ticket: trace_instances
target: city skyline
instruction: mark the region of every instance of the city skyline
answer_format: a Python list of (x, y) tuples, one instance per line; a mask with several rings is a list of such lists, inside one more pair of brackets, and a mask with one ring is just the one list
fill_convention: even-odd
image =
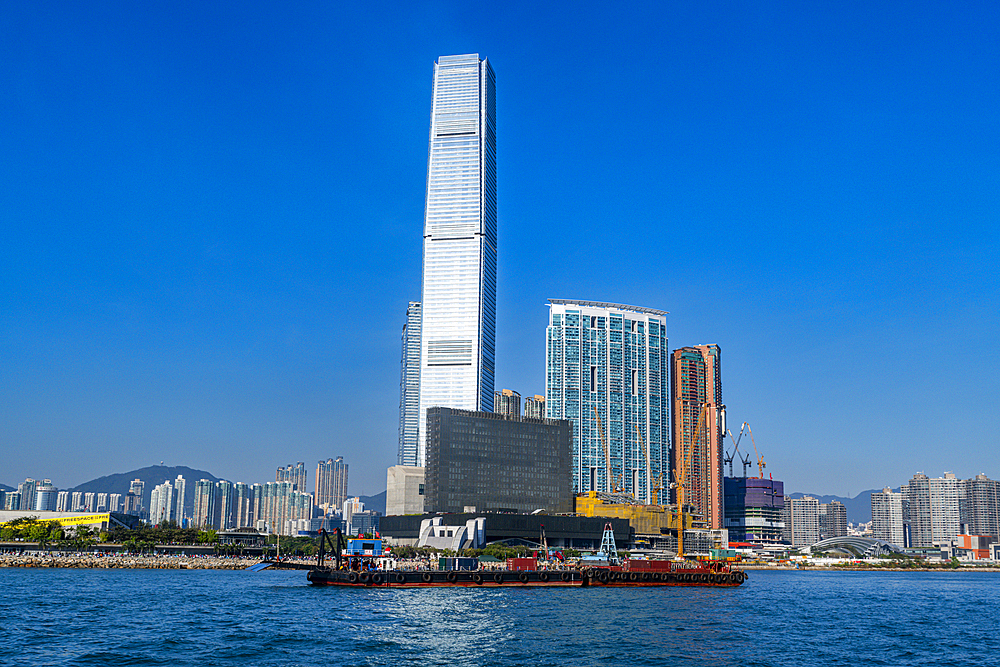
[[(1000, 93), (986, 85), (1000, 65), (993, 5), (894, 12), (881, 8), (775, 9), (747, 6), (723, 14), (709, 7), (636, 9), (611, 20), (593, 13), (513, 8), (498, 18), (464, 7), (435, 24), (414, 7), (377, 20), (357, 8), (310, 7), (301, 14), (242, 7), (90, 8), (45, 12), (36, 5), (11, 7), (0, 78), (11, 95), (0, 116), (10, 131), (0, 144), (3, 223), (0, 228), (1, 483), (45, 476), (70, 487), (113, 470), (129, 470), (166, 459), (244, 479), (266, 480), (276, 447), (308, 462), (340, 451), (350, 460), (355, 494), (377, 494), (398, 451), (399, 331), (407, 304), (420, 298), (420, 223), (426, 196), (428, 94), (433, 61), (443, 53), (486, 53), (499, 72), (497, 318), (495, 387), (544, 394), (546, 299), (553, 294), (613, 302), (651, 304), (671, 312), (671, 345), (677, 348), (716, 340), (726, 351), (726, 402), (730, 423), (749, 422), (768, 468), (789, 490), (845, 496), (900, 483), (917, 470), (997, 474), (1000, 457), (977, 433), (999, 410), (992, 402), (942, 403), (939, 388), (955, 381), (988, 397), (996, 393), (1000, 297), (993, 271), (1000, 248), (995, 191), (996, 148), (990, 141)], [(711, 252), (686, 253), (678, 240), (697, 234)], [(975, 363), (955, 364), (942, 349), (972, 352)], [(390, 58), (357, 58), (384, 46)], [(350, 311), (363, 313), (363, 325), (348, 325)]]

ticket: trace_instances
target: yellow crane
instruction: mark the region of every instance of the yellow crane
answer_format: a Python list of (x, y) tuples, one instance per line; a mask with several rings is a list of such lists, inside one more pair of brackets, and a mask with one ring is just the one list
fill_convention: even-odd
[(602, 444), (603, 444), (606, 464), (606, 482), (607, 492), (611, 493), (612, 478), (611, 480), (612, 474), (610, 454), (604, 433), (601, 419), (596, 404), (594, 410), (597, 421)]
[(635, 426), (640, 442), (640, 451), (643, 455), (646, 466), (647, 479), (651, 482), (652, 504), (658, 505), (658, 493), (662, 488), (663, 472), (656, 479), (651, 478), (651, 467), (650, 456), (638, 425), (637, 423)]
[(763, 470), (766, 466), (766, 463), (763, 458), (759, 453), (756, 447), (752, 432), (748, 423), (745, 423), (755, 450), (755, 454), (757, 454), (757, 462), (759, 470), (759, 478), (763, 480)]
[[(687, 482), (687, 472), (688, 462), (687, 457), (688, 449), (687, 445), (684, 441), (682, 428), (681, 442), (680, 471), (677, 479), (678, 521), (677, 527), (678, 541), (677, 558), (683, 558), (684, 505), (684, 493)], [(693, 444), (704, 422), (705, 408), (708, 406), (702, 405), (699, 411), (699, 415), (697, 424), (690, 441), (691, 448), (693, 449)]]

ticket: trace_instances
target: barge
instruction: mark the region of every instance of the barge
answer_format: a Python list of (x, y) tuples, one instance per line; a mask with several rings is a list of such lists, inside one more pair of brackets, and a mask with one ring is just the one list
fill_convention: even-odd
[[(737, 587), (747, 579), (746, 573), (722, 561), (618, 560), (616, 551), (608, 564), (573, 569), (483, 570), (436, 570), (414, 571), (369, 569), (370, 564), (376, 555), (352, 556), (343, 554), (344, 539), (340, 530), (335, 529), (335, 543), (325, 530), (320, 533), (320, 551), (317, 565), (309, 570), (306, 577), (312, 585), (360, 588), (511, 587), (583, 587), (606, 586), (622, 587), (691, 586)], [(329, 542), (334, 554), (333, 567), (325, 565), (326, 546)]]

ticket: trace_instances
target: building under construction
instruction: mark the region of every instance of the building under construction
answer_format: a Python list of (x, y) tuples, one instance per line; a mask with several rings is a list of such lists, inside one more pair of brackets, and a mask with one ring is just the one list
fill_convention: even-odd
[[(576, 496), (576, 512), (578, 516), (627, 519), (634, 535), (632, 548), (674, 553), (678, 550), (677, 531), (680, 522), (676, 506), (642, 504), (629, 494), (590, 492)], [(728, 540), (723, 531), (713, 531), (708, 529), (702, 517), (685, 512), (683, 516), (684, 536), (684, 552), (690, 554), (707, 555), (711, 549), (721, 546), (726, 547)]]
[(749, 477), (724, 477), (725, 509), (725, 527), (729, 530), (730, 539), (737, 542), (748, 542), (756, 544), (776, 544), (782, 542), (782, 532), (784, 528), (782, 513), (784, 506), (783, 481)]

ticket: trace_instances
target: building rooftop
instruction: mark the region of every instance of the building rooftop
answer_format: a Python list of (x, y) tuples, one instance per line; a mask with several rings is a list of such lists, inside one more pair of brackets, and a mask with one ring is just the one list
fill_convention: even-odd
[(577, 305), (596, 308), (613, 309), (648, 314), (660, 315), (661, 316), (668, 314), (668, 311), (658, 310), (644, 307), (606, 302), (599, 302), (575, 300), (549, 299), (549, 304), (568, 305)]

